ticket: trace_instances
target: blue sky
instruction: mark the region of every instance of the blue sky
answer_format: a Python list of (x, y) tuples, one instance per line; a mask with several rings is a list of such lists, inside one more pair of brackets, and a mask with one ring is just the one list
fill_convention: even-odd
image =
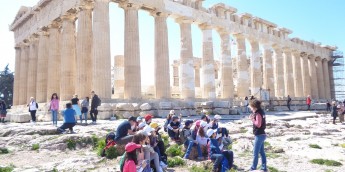
[[(277, 24), (279, 27), (283, 27), (294, 30), (290, 37), (298, 37), (304, 40), (319, 42), (323, 44), (339, 46), (339, 50), (345, 50), (345, 13), (343, 9), (345, 2), (344, 0), (317, 0), (287, 0), (283, 1), (275, 0), (206, 0), (203, 5), (207, 7), (220, 2), (229, 5), (238, 9), (238, 13), (246, 12)], [(1, 51), (0, 69), (2, 70), (6, 64), (10, 64), (10, 68), (14, 70), (14, 40), (13, 33), (8, 30), (8, 26), (13, 20), (21, 5), (32, 6), (36, 4), (39, 0), (2, 0), (0, 3), (0, 53)], [(140, 10), (139, 17), (142, 72), (142, 79), (143, 85), (149, 85), (153, 83), (153, 71), (154, 19), (146, 12)], [(112, 57), (116, 55), (123, 54), (123, 49), (124, 17), (123, 10), (117, 7), (117, 4), (111, 2), (110, 9), (111, 41), (111, 53)], [(168, 19), (170, 58), (171, 62), (179, 57), (180, 45), (180, 37), (179, 26), (175, 23), (173, 19)], [(199, 57), (202, 55), (202, 37), (200, 29), (194, 24), (192, 28), (193, 40), (193, 50), (194, 56)], [(218, 34), (214, 31), (214, 53), (215, 59), (219, 59), (220, 49), (220, 42)]]

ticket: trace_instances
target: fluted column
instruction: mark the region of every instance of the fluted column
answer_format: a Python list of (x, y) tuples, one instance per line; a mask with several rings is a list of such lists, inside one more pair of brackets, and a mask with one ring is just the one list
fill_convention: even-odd
[(318, 86), (317, 75), (316, 70), (316, 66), (315, 59), (314, 55), (310, 55), (308, 56), (309, 62), (308, 60), (309, 67), (309, 71), (311, 87), (311, 95), (313, 99), (319, 99)]
[(322, 59), (323, 70), (324, 84), (325, 94), (325, 98), (329, 100), (330, 99), (331, 99), (330, 83), (329, 67), (328, 61), (329, 60), (325, 59), (323, 61)]
[(111, 68), (110, 45), (110, 37), (109, 14), (109, 0), (94, 0), (93, 21), (93, 47), (92, 70), (92, 90), (96, 92), (97, 95), (101, 98), (111, 98)]
[(227, 33), (220, 33), (221, 43), (221, 96), (223, 99), (227, 99), (234, 98), (233, 78), (232, 64), (231, 53), (231, 48), (230, 35)]
[(71, 14), (67, 14), (62, 17), (62, 31), (61, 62), (61, 73), (60, 94), (60, 99), (63, 100), (70, 100), (75, 93), (75, 84), (76, 78), (75, 80), (76, 64), (76, 49), (75, 28), (75, 15)]
[(155, 56), (154, 67), (155, 89), (155, 94), (157, 99), (167, 98), (171, 98), (170, 79), (169, 56), (168, 32), (166, 19), (167, 21), (167, 15), (159, 12), (153, 12), (152, 14), (155, 20)]
[(14, 81), (13, 98), (13, 105), (19, 105), (19, 88), (21, 84), (20, 81), (20, 76), (21, 54), (22, 50), (20, 46), (18, 44), (15, 48), (15, 69), (14, 73), (15, 73), (14, 77)]
[(274, 80), (275, 96), (278, 97), (284, 97), (285, 95), (285, 91), (284, 86), (285, 88), (284, 77), (284, 60), (281, 48), (279, 47), (274, 47), (274, 56), (273, 60), (274, 68)]
[(180, 98), (185, 99), (191, 99), (195, 98), (195, 82), (193, 56), (192, 34), (191, 31), (191, 23), (188, 21), (179, 20), (177, 21), (180, 25), (181, 40), (180, 65), (179, 75), (180, 77), (179, 81), (180, 91), (181, 95)]
[(325, 86), (323, 72), (324, 74), (323, 69), (322, 61), (321, 57), (317, 57), (316, 60), (316, 68), (317, 82), (319, 98), (321, 99), (325, 99), (326, 98), (325, 95)]
[(37, 36), (35, 33), (30, 39), (30, 45), (29, 49), (30, 49), (29, 57), (29, 61), (27, 77), (27, 97), (36, 97), (36, 87), (37, 69), (37, 51), (38, 41)]
[(247, 59), (246, 50), (246, 45), (244, 36), (240, 34), (236, 34), (238, 35), (234, 35), (236, 39), (237, 45), (237, 89), (237, 96), (240, 97), (244, 97), (249, 95), (249, 83), (250, 77), (248, 72), (248, 68), (249, 68)]
[(49, 27), (49, 46), (48, 67), (48, 71), (47, 75), (48, 79), (47, 88), (47, 101), (50, 101), (51, 95), (56, 92), (59, 96), (60, 91), (61, 71), (60, 67), (61, 65), (61, 36), (59, 28), (60, 28), (61, 24), (62, 23), (54, 21)]
[(292, 61), (293, 65), (293, 73), (294, 87), (295, 97), (303, 97), (306, 95), (303, 95), (303, 83), (302, 76), (301, 61), (301, 57), (300, 59), (301, 54), (300, 52), (294, 51), (292, 55), (293, 55)]
[(284, 76), (285, 92), (285, 96), (290, 95), (288, 96), (295, 97), (294, 84), (295, 81), (293, 75), (292, 57), (291, 50), (287, 48), (284, 48)]
[(214, 61), (213, 46), (212, 27), (203, 24), (199, 26), (202, 31), (203, 37), (203, 43), (202, 64), (202, 81), (201, 85), (202, 89), (202, 98), (209, 99), (215, 99), (216, 97), (215, 84), (215, 70)]
[(41, 32), (39, 34), (38, 53), (37, 68), (37, 73), (36, 92), (36, 101), (42, 103), (40, 102), (45, 102), (47, 98), (47, 94), (48, 72), (48, 62), (50, 45), (49, 44), (49, 35), (48, 28), (43, 28)]
[(250, 41), (251, 45), (251, 55), (252, 55), (250, 60), (251, 60), (250, 66), (251, 70), (251, 75), (250, 73), (251, 79), (251, 94), (257, 97), (261, 96), (260, 95), (260, 89), (262, 86), (262, 80), (263, 82), (262, 75), (261, 67), (262, 67), (260, 56), (260, 52), (259, 45), (258, 41), (254, 40), (252, 40)]
[(76, 59), (76, 85), (75, 83), (76, 88), (76, 92), (80, 98), (86, 97), (86, 96), (90, 95), (92, 83), (92, 34), (93, 36), (92, 27), (92, 4), (84, 1), (82, 7), (81, 5), (81, 10), (78, 14), (78, 29), (76, 41), (77, 42)]
[(134, 5), (130, 4), (125, 4), (121, 6), (124, 8), (125, 14), (125, 49), (124, 54), (125, 60), (124, 58), (125, 72), (125, 86), (124, 99), (132, 99), (141, 98), (141, 75), (140, 56), (139, 33), (138, 16), (138, 12), (139, 6)]
[(309, 95), (311, 95), (311, 87), (309, 71), (308, 58), (307, 54), (305, 53), (301, 53), (301, 62), (302, 62), (301, 66), (302, 72), (303, 88), (303, 96), (306, 97)]
[(19, 97), (19, 105), (21, 105), (26, 104), (28, 99), (27, 96), (27, 88), (28, 74), (29, 56), (30, 48), (29, 50), (29, 45), (27, 41), (24, 41), (26, 42), (22, 44), (21, 51), (22, 49), (21, 54), (20, 70), (20, 74)]
[(114, 57), (114, 63), (115, 68), (114, 75), (114, 94), (115, 98), (123, 99), (124, 97), (124, 62), (124, 56), (122, 55), (118, 55)]
[(274, 97), (275, 96), (274, 85), (273, 65), (272, 51), (271, 46), (267, 45), (264, 45), (263, 56), (263, 89), (269, 90), (270, 97)]

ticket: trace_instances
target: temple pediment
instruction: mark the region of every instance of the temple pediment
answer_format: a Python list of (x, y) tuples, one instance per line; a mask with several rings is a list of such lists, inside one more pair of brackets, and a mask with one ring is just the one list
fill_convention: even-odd
[(21, 6), (17, 13), (13, 22), (12, 23), (12, 24), (16, 22), (14, 21), (16, 21), (21, 17), (27, 12), (30, 11), (30, 7), (22, 6)]

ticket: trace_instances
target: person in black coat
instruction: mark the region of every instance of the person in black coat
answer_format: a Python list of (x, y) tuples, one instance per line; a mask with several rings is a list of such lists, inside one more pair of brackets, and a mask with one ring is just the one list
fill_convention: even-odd
[(333, 118), (333, 124), (335, 124), (335, 119), (337, 118), (338, 114), (337, 104), (334, 100), (332, 103), (332, 105), (331, 114)]
[(100, 97), (99, 99), (98, 95), (96, 95), (94, 91), (91, 92), (92, 96), (91, 104), (90, 115), (92, 120), (92, 124), (96, 124), (98, 112), (97, 107), (98, 109), (98, 105), (99, 107), (101, 103)]

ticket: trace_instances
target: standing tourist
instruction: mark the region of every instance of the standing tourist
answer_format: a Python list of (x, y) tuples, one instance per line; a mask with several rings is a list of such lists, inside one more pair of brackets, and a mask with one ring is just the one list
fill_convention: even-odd
[(38, 108), (38, 105), (33, 97), (32, 98), (31, 96), (30, 101), (27, 105), (28, 108), (29, 106), (29, 110), (31, 117), (32, 120), (31, 121), (32, 123), (36, 123), (36, 112)]
[(265, 172), (267, 172), (267, 163), (265, 151), (264, 146), (264, 142), (266, 138), (265, 127), (266, 129), (266, 118), (265, 113), (261, 107), (261, 102), (257, 100), (250, 101), (249, 106), (250, 110), (251, 108), (252, 113), (250, 116), (250, 118), (253, 124), (253, 133), (255, 136), (253, 156), (253, 160), (252, 165), (250, 169), (252, 170), (256, 170), (257, 169), (259, 154), (260, 153), (262, 162), (261, 169)]
[(249, 103), (248, 97), (246, 96), (244, 100), (245, 113), (248, 113), (249, 111), (248, 107)]
[(49, 110), (50, 110), (52, 114), (52, 119), (54, 127), (55, 126), (57, 126), (57, 116), (59, 108), (59, 99), (57, 93), (53, 93), (51, 97), (51, 100)]
[(82, 123), (82, 119), (81, 112), (79, 105), (79, 101), (78, 96), (76, 93), (72, 99), (71, 98), (72, 106), (72, 107), (75, 111), (77, 116), (81, 117), (80, 118), (81, 123)]
[(338, 107), (337, 105), (339, 119), (341, 124), (342, 123), (344, 122), (345, 105), (345, 104), (342, 103), (344, 102), (339, 102)]
[(5, 117), (6, 119), (7, 110), (6, 112), (7, 107), (4, 101), (2, 100), (0, 100), (0, 122), (5, 123)]
[(333, 101), (332, 103), (331, 114), (332, 118), (333, 116), (333, 124), (336, 124), (335, 121), (338, 114), (336, 103), (336, 101)]
[(331, 105), (329, 101), (327, 101), (326, 106), (327, 106), (327, 110), (325, 111), (330, 112), (331, 112)]
[(288, 94), (287, 102), (287, 106), (289, 110), (290, 111), (291, 111), (290, 107), (291, 103), (291, 99), (292, 100)]
[(308, 95), (306, 101), (306, 105), (307, 103), (308, 109), (306, 109), (310, 111), (311, 100), (310, 95)]
[(81, 104), (82, 110), (81, 109), (82, 117), (84, 114), (85, 123), (87, 126), (87, 117), (89, 105), (89, 97), (85, 97), (85, 99), (83, 100)]
[(98, 112), (97, 107), (101, 105), (101, 101), (99, 97), (98, 98), (98, 94), (97, 96), (93, 90), (91, 93), (92, 97), (91, 104), (91, 108), (90, 113), (92, 121), (92, 124), (96, 124)]

